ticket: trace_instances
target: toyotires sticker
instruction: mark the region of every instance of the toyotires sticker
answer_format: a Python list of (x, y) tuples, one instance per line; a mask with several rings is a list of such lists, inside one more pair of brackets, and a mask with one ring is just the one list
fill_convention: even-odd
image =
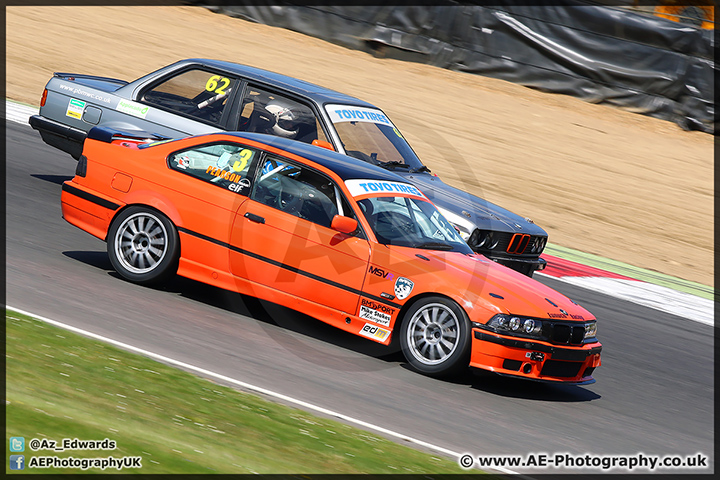
[(422, 198), (426, 198), (417, 187), (409, 184), (397, 182), (374, 180), (351, 179), (345, 181), (346, 186), (354, 197), (370, 194), (399, 194), (403, 194), (415, 196)]
[(394, 127), (392, 123), (380, 110), (356, 106), (331, 104), (325, 106), (332, 123), (347, 122), (365, 122), (386, 125)]

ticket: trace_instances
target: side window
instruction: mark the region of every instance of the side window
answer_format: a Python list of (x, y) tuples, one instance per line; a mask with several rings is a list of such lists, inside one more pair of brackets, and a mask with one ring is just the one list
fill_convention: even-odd
[(246, 196), (250, 192), (252, 167), (259, 155), (258, 151), (241, 145), (230, 143), (216, 143), (188, 149), (171, 154), (168, 158), (168, 164), (171, 169), (184, 173), (204, 181)]
[(144, 93), (141, 99), (143, 102), (186, 115), (207, 123), (220, 124), (230, 94), (236, 86), (237, 80), (229, 76), (203, 70), (193, 69), (181, 73), (155, 86)]
[(335, 214), (343, 214), (354, 217), (353, 213), (338, 191), (335, 183), (323, 175), (305, 166), (300, 166), (275, 156), (267, 156), (259, 172), (251, 198), (259, 202), (273, 207), (290, 214), (329, 228)]
[(240, 108), (240, 121), (237, 130), (262, 133), (294, 139), (306, 143), (310, 143), (314, 140), (328, 141), (326, 135), (311, 108), (301, 103), (284, 96), (269, 92), (259, 88), (249, 86)]

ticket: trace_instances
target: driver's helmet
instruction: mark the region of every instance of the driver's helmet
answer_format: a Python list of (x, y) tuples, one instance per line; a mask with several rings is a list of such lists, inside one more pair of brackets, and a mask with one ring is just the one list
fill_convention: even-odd
[(264, 107), (268, 112), (273, 115), (275, 122), (271, 129), (274, 135), (280, 136), (292, 139), (298, 134), (299, 128), (301, 122), (299, 113), (296, 108), (291, 107), (280, 101), (273, 99)]

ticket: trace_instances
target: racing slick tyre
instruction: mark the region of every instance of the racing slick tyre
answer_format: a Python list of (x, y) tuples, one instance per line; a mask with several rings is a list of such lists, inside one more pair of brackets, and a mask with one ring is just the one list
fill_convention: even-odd
[(163, 215), (147, 207), (134, 206), (128, 208), (119, 214), (113, 221), (108, 232), (107, 241), (107, 249), (110, 260), (115, 270), (125, 279), (135, 283), (146, 285), (158, 283), (176, 273), (179, 254), (179, 240), (177, 231), (172, 222)]
[(437, 377), (450, 375), (468, 366), (471, 340), (470, 322), (465, 312), (453, 301), (443, 297), (433, 296), (419, 299), (405, 313), (400, 331), (400, 345), (406, 359), (415, 369), (424, 374)]

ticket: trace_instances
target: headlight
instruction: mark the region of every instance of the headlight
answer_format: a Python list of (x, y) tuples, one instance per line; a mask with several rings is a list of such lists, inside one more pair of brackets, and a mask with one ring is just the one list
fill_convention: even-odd
[(585, 324), (585, 328), (584, 337), (586, 339), (595, 337), (597, 333), (597, 325), (596, 321), (591, 323)]
[(528, 318), (501, 314), (496, 314), (484, 327), (489, 328), (501, 333), (508, 332), (525, 336), (540, 337), (542, 329), (542, 321), (537, 319)]

